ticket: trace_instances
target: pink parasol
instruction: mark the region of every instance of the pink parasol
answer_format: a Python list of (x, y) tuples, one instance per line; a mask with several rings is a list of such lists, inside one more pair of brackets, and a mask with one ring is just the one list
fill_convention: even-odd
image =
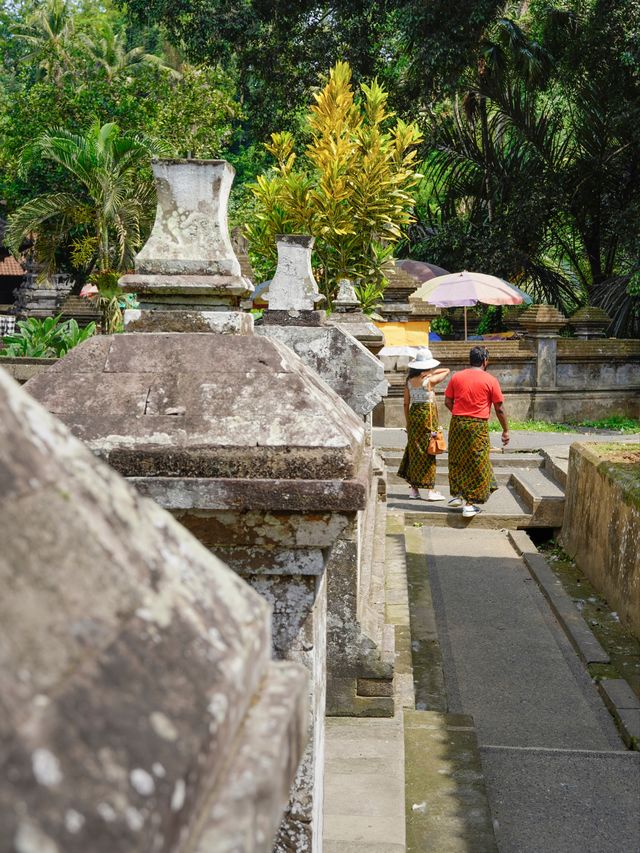
[(439, 276), (426, 282), (410, 297), (410, 301), (416, 300), (427, 302), (438, 307), (465, 307), (465, 341), (467, 338), (467, 323), (466, 308), (480, 303), (494, 305), (514, 305), (532, 301), (529, 296), (498, 277), (479, 273), (463, 271), (463, 272)]

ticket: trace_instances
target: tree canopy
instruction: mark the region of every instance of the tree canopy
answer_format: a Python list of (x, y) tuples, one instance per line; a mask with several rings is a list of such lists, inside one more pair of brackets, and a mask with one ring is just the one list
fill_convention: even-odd
[[(509, 278), (539, 297), (566, 309), (590, 301), (614, 314), (616, 334), (640, 334), (640, 236), (640, 3), (636, 0), (336, 0), (325, 2), (270, 0), (95, 0), (18, 0), (0, 9), (0, 196), (10, 214), (36, 197), (64, 191), (83, 193), (82, 186), (58, 164), (35, 152), (25, 163), (24, 148), (56, 127), (84, 137), (93, 123), (116, 124), (122, 134), (145, 135), (179, 156), (227, 157), (237, 168), (231, 215), (237, 224), (250, 223), (257, 200), (249, 188), (261, 174), (266, 182), (274, 180), (273, 163), (265, 146), (273, 133), (289, 133), (299, 167), (315, 134), (307, 109), (337, 62), (349, 62), (357, 99), (365, 97), (361, 84), (381, 86), (388, 95), (388, 111), (422, 133), (418, 154), (423, 175), (411, 224), (401, 222), (402, 239), (395, 250), (453, 269), (467, 266)], [(70, 261), (68, 245), (57, 256)]]

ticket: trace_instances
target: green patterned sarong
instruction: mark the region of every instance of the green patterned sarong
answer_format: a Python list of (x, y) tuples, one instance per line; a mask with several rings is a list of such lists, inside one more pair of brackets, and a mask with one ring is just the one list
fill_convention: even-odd
[(485, 503), (492, 492), (497, 489), (490, 458), (490, 440), (487, 420), (463, 416), (452, 416), (448, 436), (448, 465), (451, 497), (460, 496), (472, 503)]
[(415, 487), (433, 489), (435, 485), (436, 471), (436, 457), (427, 453), (427, 449), (432, 431), (438, 427), (438, 419), (436, 403), (414, 403), (410, 405), (407, 427), (407, 443), (401, 463), (397, 474)]

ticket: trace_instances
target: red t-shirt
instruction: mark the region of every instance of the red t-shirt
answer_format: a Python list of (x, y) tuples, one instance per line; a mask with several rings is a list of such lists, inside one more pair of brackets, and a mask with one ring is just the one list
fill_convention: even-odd
[(444, 396), (454, 400), (452, 414), (483, 419), (489, 419), (492, 404), (499, 403), (504, 399), (498, 380), (488, 372), (475, 368), (468, 368), (451, 376)]

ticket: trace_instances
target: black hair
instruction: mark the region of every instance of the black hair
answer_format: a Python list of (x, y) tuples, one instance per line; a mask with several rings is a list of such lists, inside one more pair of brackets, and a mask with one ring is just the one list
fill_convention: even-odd
[(470, 349), (469, 358), (470, 366), (481, 367), (488, 358), (489, 354), (486, 347), (476, 346)]

